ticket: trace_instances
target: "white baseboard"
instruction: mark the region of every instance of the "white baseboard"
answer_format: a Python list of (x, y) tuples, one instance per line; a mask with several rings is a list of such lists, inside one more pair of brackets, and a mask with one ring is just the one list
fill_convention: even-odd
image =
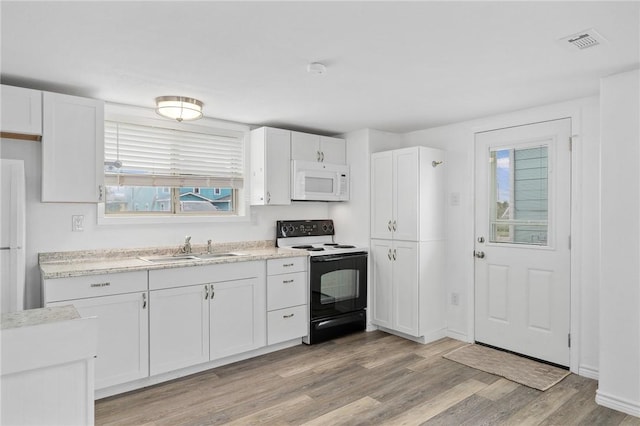
[(391, 334), (410, 340), (414, 341), (418, 343), (425, 344), (438, 340), (446, 336), (446, 330), (443, 328), (424, 335), (418, 337), (410, 335), (394, 330), (385, 328), (385, 327), (378, 326), (378, 329), (384, 332)]
[(446, 332), (446, 336), (451, 338), (457, 340), (469, 343), (474, 343), (467, 337), (469, 336), (465, 333), (449, 329), (447, 329)]
[(623, 398), (616, 397), (612, 395), (607, 394), (597, 389), (595, 399), (596, 403), (605, 407), (613, 409), (633, 416), (640, 417), (640, 401), (630, 401)]
[(578, 375), (588, 378), (596, 380), (600, 379), (599, 378), (599, 372), (597, 368), (589, 366), (584, 365), (580, 365), (578, 371)]
[(110, 396), (146, 387), (204, 371), (217, 367), (244, 360), (269, 353), (295, 346), (302, 344), (301, 339), (300, 338), (264, 347), (251, 351), (209, 362), (153, 376), (122, 384), (116, 385), (106, 388), (95, 390), (94, 397), (96, 400)]

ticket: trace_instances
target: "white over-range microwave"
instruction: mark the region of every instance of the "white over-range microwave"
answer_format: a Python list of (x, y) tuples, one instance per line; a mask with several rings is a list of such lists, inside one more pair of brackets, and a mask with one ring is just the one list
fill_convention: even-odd
[(345, 201), (349, 200), (349, 166), (346, 165), (307, 161), (292, 160), (291, 191), (291, 199), (305, 201)]

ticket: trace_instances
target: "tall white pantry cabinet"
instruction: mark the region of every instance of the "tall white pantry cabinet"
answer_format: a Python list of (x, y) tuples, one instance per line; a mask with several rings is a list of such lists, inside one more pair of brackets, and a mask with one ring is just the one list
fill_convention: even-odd
[(444, 257), (445, 168), (443, 151), (425, 147), (412, 147), (375, 153), (371, 156), (371, 248), (372, 270), (372, 323), (380, 329), (424, 343), (438, 339), (445, 336), (444, 308), (446, 304), (446, 295), (443, 279)]

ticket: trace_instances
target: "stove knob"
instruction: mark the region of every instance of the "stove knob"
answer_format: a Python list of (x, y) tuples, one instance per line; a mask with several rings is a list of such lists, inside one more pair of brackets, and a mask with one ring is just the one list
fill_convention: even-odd
[(329, 231), (332, 232), (333, 232), (334, 228), (332, 224), (331, 223), (328, 227)]
[(325, 232), (329, 231), (328, 230), (328, 228), (327, 224), (323, 224), (322, 226), (322, 230)]
[(293, 225), (291, 225), (288, 227), (288, 231), (290, 232), (294, 232), (295, 229)]
[(281, 229), (281, 233), (284, 235), (286, 235), (287, 231), (287, 227), (286, 226), (282, 226)]

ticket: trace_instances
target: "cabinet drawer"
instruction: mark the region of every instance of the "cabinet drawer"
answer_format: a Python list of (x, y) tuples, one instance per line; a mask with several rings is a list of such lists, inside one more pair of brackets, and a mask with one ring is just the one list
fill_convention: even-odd
[(45, 305), (50, 302), (79, 299), (83, 298), (137, 292), (147, 290), (147, 271), (136, 271), (134, 272), (128, 272), (85, 276), (51, 279), (44, 280), (44, 301)]
[(268, 327), (267, 340), (269, 345), (297, 338), (300, 338), (307, 335), (308, 320), (307, 309), (306, 305), (305, 305), (268, 312), (267, 316), (268, 322)]
[(307, 303), (307, 275), (305, 271), (293, 273), (267, 276), (267, 310), (270, 311), (287, 307), (305, 304)]
[(267, 260), (267, 275), (272, 275), (306, 271), (307, 267), (307, 257), (289, 257), (291, 258), (271, 259)]

